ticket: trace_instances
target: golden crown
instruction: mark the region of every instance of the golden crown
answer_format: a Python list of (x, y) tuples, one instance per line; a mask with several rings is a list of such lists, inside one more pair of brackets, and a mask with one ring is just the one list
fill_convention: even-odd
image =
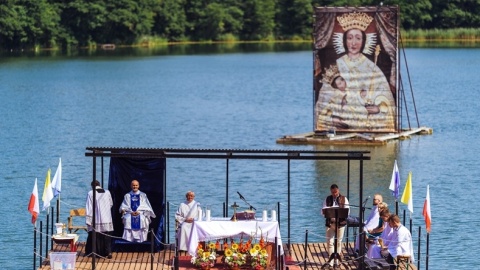
[(336, 77), (340, 76), (340, 74), (337, 65), (332, 65), (328, 68), (329, 69), (325, 68), (325, 72), (323, 76), (323, 82), (327, 83), (331, 85)]
[(337, 17), (337, 19), (344, 31), (347, 31), (353, 28), (360, 29), (358, 30), (365, 31), (373, 20), (373, 18), (365, 13), (360, 13), (354, 12), (352, 13), (344, 14), (344, 15)]

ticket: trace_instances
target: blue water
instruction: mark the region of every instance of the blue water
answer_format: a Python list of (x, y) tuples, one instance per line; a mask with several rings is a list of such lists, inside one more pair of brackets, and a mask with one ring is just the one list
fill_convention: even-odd
[[(5, 216), (0, 221), (0, 265), (6, 269), (32, 269), (33, 229), (27, 209), (28, 201), (36, 177), (41, 197), (47, 169), (51, 167), (53, 176), (60, 156), (63, 164), (63, 190), (61, 196), (61, 221), (66, 222), (69, 208), (83, 207), (92, 171), (91, 159), (85, 157), (85, 147), (90, 146), (207, 148), (338, 150), (371, 150), (372, 161), (365, 161), (365, 194), (381, 193), (390, 205), (395, 205), (388, 189), (394, 160), (398, 160), (403, 185), (410, 170), (413, 175), (414, 228), (412, 234), (416, 237), (421, 226), (422, 257), (420, 265), (425, 266), (425, 229), (421, 212), (429, 183), (433, 218), (430, 248), (430, 269), (471, 269), (477, 262), (475, 233), (480, 221), (475, 213), (478, 206), (478, 152), (477, 135), (479, 131), (478, 106), (480, 49), (407, 49), (406, 53), (420, 124), (434, 129), (433, 135), (413, 136), (407, 140), (391, 142), (384, 146), (294, 146), (275, 144), (281, 136), (312, 131), (312, 52), (307, 50), (213, 53), (194, 53), (170, 55), (136, 55), (56, 57), (3, 57), (0, 61), (0, 175), (3, 182), (0, 211)], [(346, 192), (346, 164), (342, 162), (326, 162), (292, 161), (292, 242), (302, 242), (308, 228), (310, 241), (324, 241), (323, 218), (319, 215), (322, 200), (328, 195), (328, 187), (335, 182)], [(282, 214), (286, 214), (286, 183), (287, 167), (285, 161), (239, 161), (230, 161), (230, 188), (229, 201), (243, 204), (235, 191), (240, 190), (250, 203), (260, 209), (272, 207), (279, 200)], [(220, 215), (224, 194), (225, 162), (220, 160), (181, 160), (168, 160), (168, 179), (167, 196), (173, 207), (181, 201), (187, 188), (196, 191), (198, 201), (212, 206), (212, 215)], [(352, 183), (350, 201), (358, 202), (357, 183)], [(415, 113), (410, 110), (411, 126), (416, 126)], [(407, 75), (403, 71), (404, 86), (408, 86)], [(355, 177), (358, 165), (355, 161), (352, 165)], [(282, 234), (286, 242), (286, 226), (282, 226)], [(38, 218), (45, 221), (45, 211)], [(409, 98), (409, 110), (414, 108)]]

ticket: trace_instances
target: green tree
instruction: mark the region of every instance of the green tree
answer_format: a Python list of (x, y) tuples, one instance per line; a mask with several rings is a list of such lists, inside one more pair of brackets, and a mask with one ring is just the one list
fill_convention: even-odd
[(160, 6), (160, 9), (156, 18), (154, 28), (154, 32), (162, 37), (166, 38), (170, 41), (178, 41), (184, 39), (187, 25), (187, 18), (184, 10), (185, 0), (163, 0)]
[(274, 36), (275, 20), (275, 0), (245, 0), (242, 7), (244, 14), (243, 19), (244, 23), (242, 31), (241, 38), (245, 40), (259, 40), (268, 39)]
[(312, 20), (313, 8), (311, 0), (278, 0), (279, 9), (277, 9), (276, 19), (277, 25), (277, 35), (281, 38), (290, 38), (296, 35), (299, 35), (305, 38), (309, 38), (311, 34), (313, 21)]

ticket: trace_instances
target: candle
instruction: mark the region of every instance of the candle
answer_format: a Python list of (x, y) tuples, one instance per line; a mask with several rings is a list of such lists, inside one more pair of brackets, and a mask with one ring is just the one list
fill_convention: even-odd
[(262, 217), (262, 221), (265, 222), (267, 221), (267, 210), (263, 210)]
[(206, 221), (210, 221), (211, 219), (211, 211), (212, 210), (208, 209), (206, 211)]
[(272, 221), (276, 221), (277, 217), (276, 214), (276, 210), (271, 210), (271, 219)]

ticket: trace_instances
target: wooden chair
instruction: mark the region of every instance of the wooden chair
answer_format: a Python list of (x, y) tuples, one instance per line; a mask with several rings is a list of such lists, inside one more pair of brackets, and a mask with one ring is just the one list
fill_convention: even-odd
[(81, 208), (77, 209), (74, 209), (70, 210), (70, 215), (68, 218), (68, 227), (69, 233), (72, 233), (72, 230), (75, 234), (78, 230), (83, 230), (87, 231), (87, 226), (85, 225), (74, 225), (73, 222), (74, 221), (73, 219), (75, 218), (80, 220), (79, 216), (80, 217), (81, 217), (83, 223), (81, 224), (85, 224), (85, 220), (86, 210), (85, 208)]
[(401, 268), (403, 269), (409, 269), (410, 261), (410, 259), (411, 257), (407, 255), (398, 255), (395, 260), (397, 270), (402, 265), (404, 265), (405, 266)]

